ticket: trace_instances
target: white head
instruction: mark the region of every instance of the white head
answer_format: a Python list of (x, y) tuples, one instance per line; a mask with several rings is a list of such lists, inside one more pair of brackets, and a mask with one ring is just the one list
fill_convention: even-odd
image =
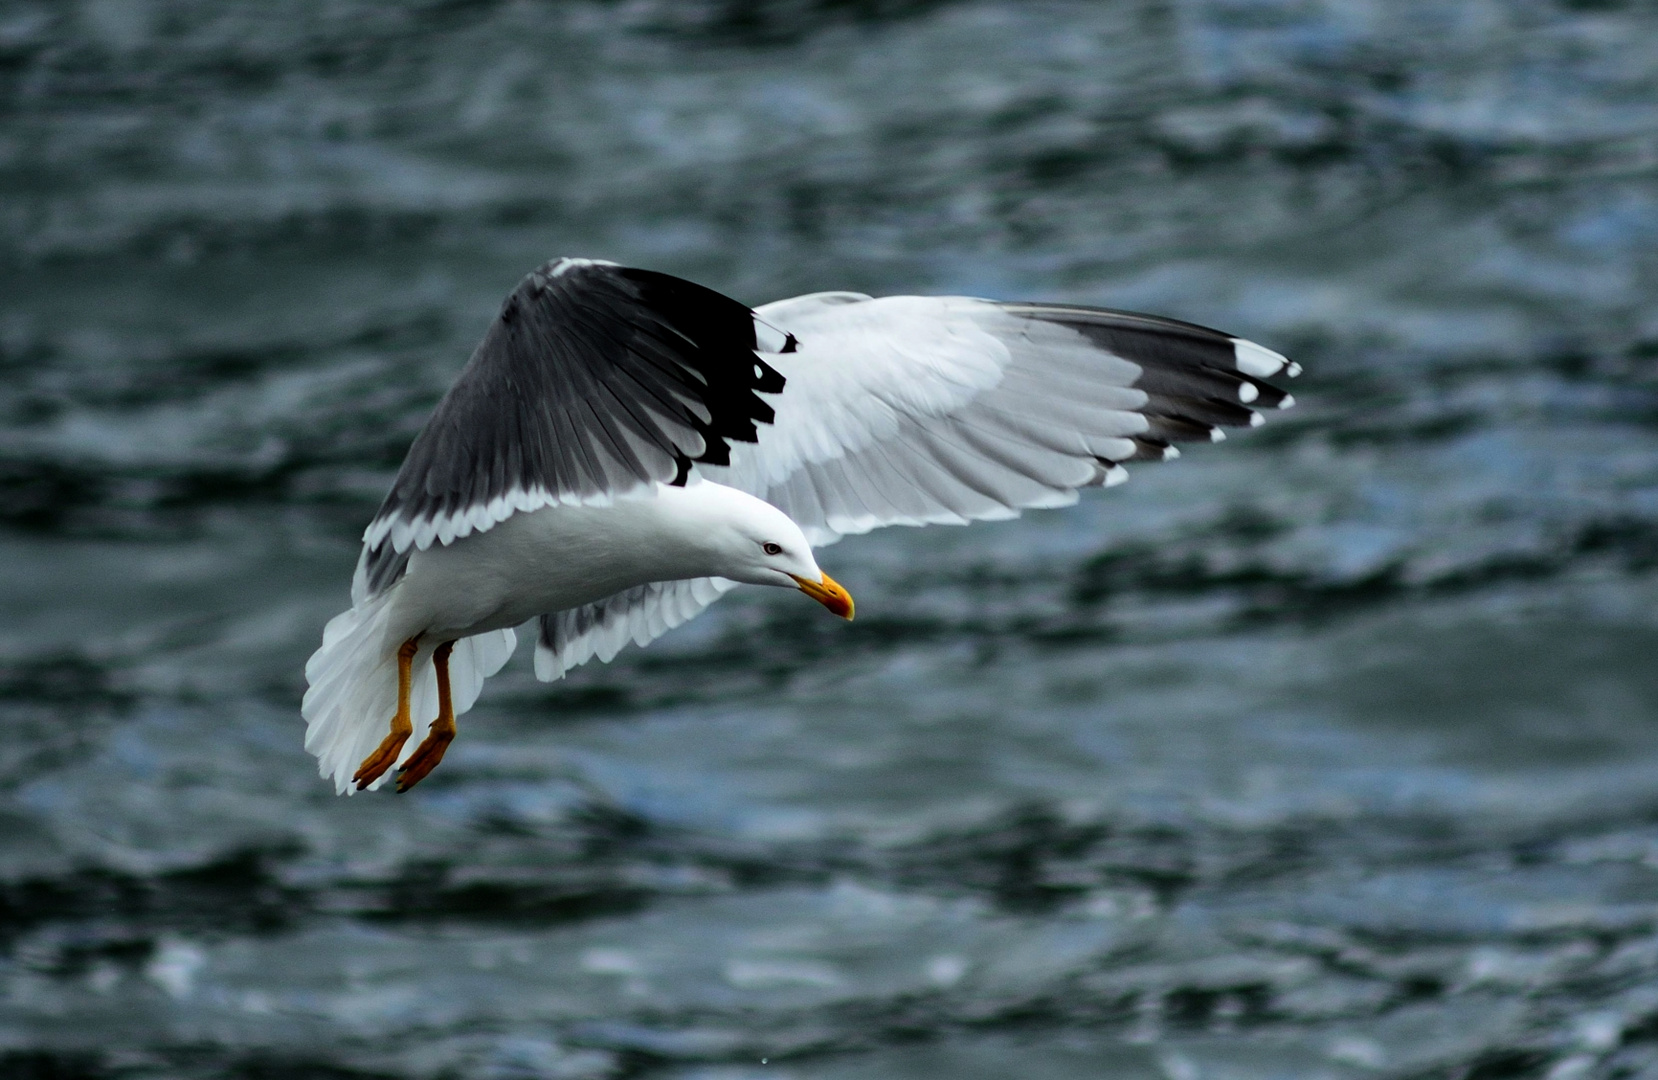
[(679, 499), (696, 506), (696, 543), (712, 560), (711, 574), (750, 584), (798, 588), (836, 614), (851, 620), (855, 606), (848, 592), (819, 569), (806, 536), (789, 517), (769, 503), (724, 485), (705, 481), (677, 489)]

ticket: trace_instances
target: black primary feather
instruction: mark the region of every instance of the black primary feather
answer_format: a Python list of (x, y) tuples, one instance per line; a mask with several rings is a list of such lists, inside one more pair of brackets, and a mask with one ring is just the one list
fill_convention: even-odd
[(1142, 374), (1132, 385), (1147, 392), (1149, 402), (1138, 410), (1151, 422), (1135, 457), (1162, 458), (1169, 443), (1213, 440), (1222, 427), (1245, 427), (1260, 423), (1256, 409), (1280, 407), (1290, 397), (1284, 390), (1237, 369), (1237, 338), (1209, 328), (1163, 317), (1098, 308), (1053, 304), (1002, 304), (1005, 311), (1070, 328), (1101, 349), (1141, 366)]

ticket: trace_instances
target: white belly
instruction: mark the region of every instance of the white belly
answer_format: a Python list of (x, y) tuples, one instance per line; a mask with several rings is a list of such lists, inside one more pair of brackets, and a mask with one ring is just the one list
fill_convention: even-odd
[(422, 633), (440, 639), (457, 638), (518, 625), (539, 615), (580, 606), (649, 582), (706, 576), (715, 572), (712, 554), (686, 535), (681, 524), (665, 513), (682, 489), (661, 489), (662, 495), (627, 499), (602, 507), (560, 506), (514, 515), (485, 532), (412, 554), (404, 579), (397, 584), (389, 638), (397, 642)]

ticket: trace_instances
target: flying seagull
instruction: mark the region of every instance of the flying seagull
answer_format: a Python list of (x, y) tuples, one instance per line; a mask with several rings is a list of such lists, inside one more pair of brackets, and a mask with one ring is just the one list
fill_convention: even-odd
[[(306, 668), (305, 745), (340, 792), (375, 788), (392, 777), (405, 792), (440, 763), (461, 715), (516, 648), (515, 627), (537, 618), (536, 676), (549, 682), (593, 658), (608, 662), (629, 642), (644, 645), (691, 618), (739, 583), (796, 588), (842, 618), (853, 618), (853, 598), (817, 565), (813, 549), (880, 526), (964, 523), (1075, 503), (1081, 489), (1126, 481), (1125, 462), (1176, 458), (1180, 441), (1220, 441), (1226, 427), (1258, 426), (1264, 409), (1288, 408), (1294, 399), (1265, 379), (1300, 371), (1277, 352), (1214, 330), (1155, 316), (1056, 304), (824, 291), (753, 308), (682, 278), (588, 258), (551, 260), (521, 281), (413, 445), (364, 537), (348, 610), (331, 620)], [(414, 717), (435, 716), (423, 741), (410, 749)]]

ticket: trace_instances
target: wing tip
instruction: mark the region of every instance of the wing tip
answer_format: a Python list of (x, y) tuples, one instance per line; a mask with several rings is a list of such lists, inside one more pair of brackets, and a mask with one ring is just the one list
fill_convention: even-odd
[(572, 270), (589, 267), (617, 267), (619, 264), (609, 260), (581, 257), (561, 257), (550, 260), (531, 274), (532, 277), (539, 276), (545, 279), (552, 279), (560, 277)]
[[(1234, 364), (1237, 370), (1257, 378), (1268, 378), (1281, 373), (1293, 378), (1303, 371), (1300, 365), (1279, 354), (1256, 343), (1240, 338), (1233, 338)], [(1254, 398), (1242, 398), (1247, 402)]]

